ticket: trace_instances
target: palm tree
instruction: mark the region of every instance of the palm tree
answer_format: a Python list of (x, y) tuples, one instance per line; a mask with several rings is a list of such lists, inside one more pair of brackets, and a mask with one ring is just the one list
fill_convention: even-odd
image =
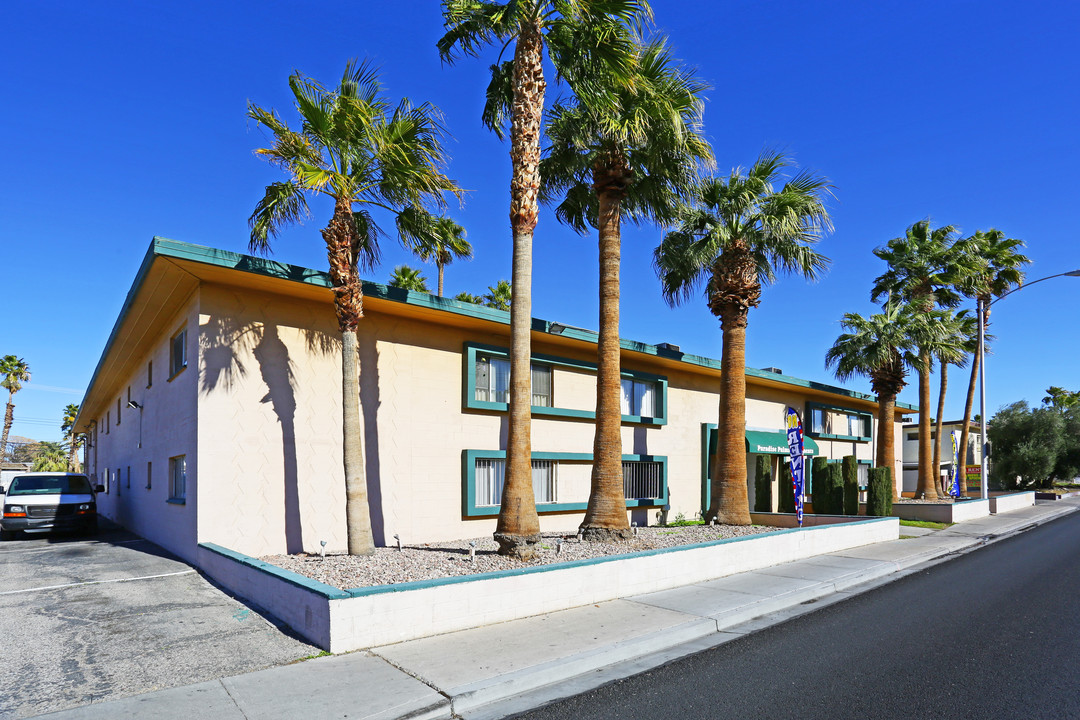
[(409, 208), (398, 217), (398, 230), (400, 235), (408, 240), (417, 256), (424, 262), (435, 262), (438, 272), (438, 297), (443, 296), (445, 266), (452, 263), (454, 259), (472, 259), (472, 245), (467, 241), (465, 229), (448, 217), (436, 217), (418, 208)]
[(14, 405), (13, 400), (14, 394), (20, 390), (23, 382), (29, 382), (31, 376), (29, 367), (25, 360), (14, 355), (7, 355), (0, 358), (0, 386), (8, 390), (9, 394), (8, 400), (6, 405), (2, 436), (0, 436), (0, 461), (7, 454), (7, 442), (13, 421), (13, 415)]
[(511, 283), (505, 280), (499, 280), (496, 285), (488, 287), (488, 292), (480, 298), (483, 304), (489, 307), (505, 311), (512, 311), (513, 292)]
[(541, 131), (546, 85), (543, 69), (544, 44), (557, 73), (576, 88), (584, 80), (610, 74), (625, 77), (633, 61), (633, 41), (629, 28), (651, 14), (645, 0), (509, 0), (503, 2), (468, 0), (443, 0), (445, 35), (436, 43), (443, 61), (452, 63), (460, 55), (478, 56), (481, 48), (493, 42), (505, 49), (514, 44), (513, 59), (494, 63), (482, 119), (501, 139), (509, 122), (512, 163), (510, 221), (513, 240), (509, 419), (506, 466), (501, 506), (494, 538), (499, 545), (499, 553), (526, 559), (534, 557), (540, 537), (531, 477), (531, 307), (532, 239), (538, 216), (537, 198), (540, 184)]
[[(943, 315), (940, 325), (942, 333), (937, 340), (928, 345), (932, 358), (938, 361), (940, 370), (940, 383), (933, 444), (932, 465), (936, 477), (941, 478), (941, 446), (943, 438), (942, 431), (946, 392), (948, 383), (948, 365), (964, 366), (970, 353), (977, 348), (977, 330), (974, 317), (963, 310), (957, 313), (947, 312)], [(940, 492), (945, 495), (950, 495), (948, 484), (940, 486)]]
[(250, 104), (247, 115), (272, 133), (272, 146), (255, 151), (288, 174), (289, 180), (270, 184), (249, 219), (251, 250), (269, 252), (269, 239), (283, 227), (309, 215), (308, 196), (324, 195), (334, 202), (333, 214), (322, 235), (327, 247), (335, 310), (342, 338), (343, 446), (349, 554), (369, 554), (374, 551), (364, 472), (359, 420), (359, 378), (356, 330), (364, 311), (359, 266), (372, 267), (377, 261), (380, 230), (371, 211), (378, 208), (398, 214), (406, 207), (443, 203), (443, 193), (461, 191), (442, 171), (445, 161), (438, 111), (428, 104), (414, 106), (404, 99), (393, 109), (383, 97), (377, 75), (368, 65), (349, 62), (338, 86), (331, 90), (298, 73), (291, 76), (289, 82), (302, 123), (299, 131), (292, 130), (275, 112)]
[(35, 447), (35, 456), (32, 463), (31, 472), (64, 472), (68, 470), (68, 460), (66, 451), (61, 443), (49, 441), (42, 441)]
[(426, 279), (422, 274), (421, 270), (412, 268), (407, 265), (402, 264), (395, 267), (388, 282), (389, 286), (416, 292), (421, 292), (428, 293), (429, 290), (426, 284)]
[[(906, 385), (907, 371), (917, 363), (915, 340), (921, 331), (919, 325), (925, 323), (925, 316), (910, 306), (890, 298), (880, 313), (876, 313), (867, 318), (855, 313), (844, 314), (840, 324), (847, 332), (839, 336), (826, 355), (826, 367), (834, 367), (837, 380), (846, 381), (856, 376), (868, 376), (878, 403), (878, 440), (875, 459), (875, 466), (889, 468), (895, 475), (895, 435), (894, 430), (896, 398)], [(898, 478), (893, 477), (894, 499)]]
[[(960, 291), (969, 298), (981, 299), (984, 313), (982, 318), (984, 337), (989, 328), (990, 305), (995, 297), (999, 297), (1022, 285), (1025, 277), (1024, 267), (1030, 263), (1030, 259), (1018, 251), (1026, 245), (1021, 240), (1008, 238), (1000, 231), (992, 228), (986, 232), (978, 231), (960, 242), (960, 250), (971, 258), (965, 280)], [(965, 464), (970, 432), (970, 423), (978, 374), (980, 370), (980, 359), (976, 351), (974, 354), (963, 416), (960, 442), (961, 464)], [(985, 440), (985, 427), (980, 434)]]
[(483, 304), (483, 297), (466, 292), (461, 292), (454, 296), (454, 300), (476, 304)]
[(70, 472), (78, 472), (77, 461), (77, 452), (81, 444), (82, 436), (74, 432), (74, 424), (78, 415), (79, 407), (77, 404), (69, 404), (63, 409), (62, 426), (61, 428), (64, 435), (64, 440), (68, 447), (67, 467)]
[(774, 189), (793, 162), (781, 153), (765, 150), (748, 172), (736, 167), (728, 178), (708, 178), (695, 189), (693, 203), (681, 209), (676, 229), (666, 234), (653, 256), (665, 299), (672, 306), (688, 300), (707, 277), (706, 293), (709, 309), (720, 319), (723, 335), (717, 454), (713, 461), (710, 500), (705, 519), (730, 524), (749, 525), (745, 444), (745, 339), (749, 309), (760, 304), (762, 286), (774, 282), (777, 272), (797, 273), (813, 281), (830, 261), (811, 247), (833, 226), (823, 202), (831, 190), (827, 180), (800, 170), (778, 190)]
[(547, 129), (551, 144), (541, 165), (541, 200), (548, 204), (560, 200), (556, 212), (559, 219), (581, 234), (596, 227), (599, 241), (599, 327), (596, 416), (591, 487), (586, 514), (580, 526), (584, 538), (591, 540), (625, 539), (631, 535), (627, 516), (622, 467), (620, 338), (619, 327), (621, 224), (623, 216), (634, 222), (649, 220), (664, 222), (672, 220), (679, 198), (691, 190), (699, 161), (711, 161), (711, 153), (700, 133), (702, 84), (673, 63), (662, 39), (641, 46), (633, 86), (615, 86), (590, 95), (578, 91), (578, 100), (554, 106)]
[[(911, 225), (904, 236), (890, 240), (886, 246), (875, 249), (874, 254), (888, 263), (889, 269), (875, 280), (871, 298), (876, 301), (888, 296), (894, 296), (928, 315), (935, 307), (950, 308), (958, 305), (959, 299), (952, 287), (957, 278), (956, 256), (950, 251), (958, 233), (952, 225), (931, 230), (928, 219)], [(925, 348), (920, 348), (917, 369), (919, 378), (919, 465), (916, 497), (937, 499), (937, 481), (931, 470), (930, 389), (931, 353)]]

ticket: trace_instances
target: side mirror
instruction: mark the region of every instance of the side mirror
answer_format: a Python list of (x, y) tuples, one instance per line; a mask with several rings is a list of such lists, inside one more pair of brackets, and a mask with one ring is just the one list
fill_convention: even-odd
[(0, 486), (0, 494), (6, 494), (6, 489), (2, 486)]
[(99, 484), (95, 486), (95, 492), (98, 493), (104, 493), (105, 489), (104, 485), (100, 484)]

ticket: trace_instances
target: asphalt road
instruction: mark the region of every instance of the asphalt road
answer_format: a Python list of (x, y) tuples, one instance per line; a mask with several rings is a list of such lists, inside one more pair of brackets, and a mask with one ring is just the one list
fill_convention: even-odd
[(66, 536), (28, 536), (0, 543), (0, 719), (20, 718), (162, 688), (179, 686), (287, 663), (320, 651), (286, 634), (244, 604), (213, 586), (193, 569), (147, 541), (117, 529), (90, 537)]
[(631, 678), (565, 700), (517, 717), (529, 720), (616, 718), (764, 718), (893, 719), (1080, 718), (1080, 691), (1075, 678), (1080, 659), (1080, 513), (1071, 515), (932, 567), (848, 600)]

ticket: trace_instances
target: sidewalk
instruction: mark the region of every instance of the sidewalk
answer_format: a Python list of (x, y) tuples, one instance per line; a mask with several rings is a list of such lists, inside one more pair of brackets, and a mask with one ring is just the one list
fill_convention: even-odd
[(462, 717), (476, 720), (503, 717), (631, 675), (817, 609), (898, 578), (907, 573), (1080, 509), (1080, 498), (1074, 497), (958, 524), (936, 532), (901, 526), (901, 534), (917, 536), (873, 544), (688, 586), (336, 656), (326, 657), (258, 672), (81, 707), (44, 716), (66, 720), (212, 717), (216, 720), (310, 717), (382, 720)]

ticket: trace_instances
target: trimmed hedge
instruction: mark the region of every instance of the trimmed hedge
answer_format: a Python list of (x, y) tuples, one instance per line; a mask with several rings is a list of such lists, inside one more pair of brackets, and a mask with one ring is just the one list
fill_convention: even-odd
[(828, 459), (824, 457), (813, 457), (811, 463), (812, 499), (814, 514), (832, 514), (831, 509), (830, 495), (827, 482)]
[(859, 511), (858, 463), (855, 455), (848, 455), (843, 458), (842, 465), (843, 491), (843, 515), (857, 516)]
[(869, 476), (867, 496), (867, 516), (873, 516), (884, 517), (891, 516), (893, 493), (893, 484), (890, 467), (876, 467), (869, 470)]
[(772, 500), (771, 491), (772, 487), (771, 464), (771, 457), (763, 455), (757, 455), (755, 473), (755, 495), (754, 512), (772, 512)]
[(795, 513), (796, 509), (795, 502), (795, 497), (790, 466), (782, 462), (779, 477), (779, 501), (778, 512), (787, 513)]

